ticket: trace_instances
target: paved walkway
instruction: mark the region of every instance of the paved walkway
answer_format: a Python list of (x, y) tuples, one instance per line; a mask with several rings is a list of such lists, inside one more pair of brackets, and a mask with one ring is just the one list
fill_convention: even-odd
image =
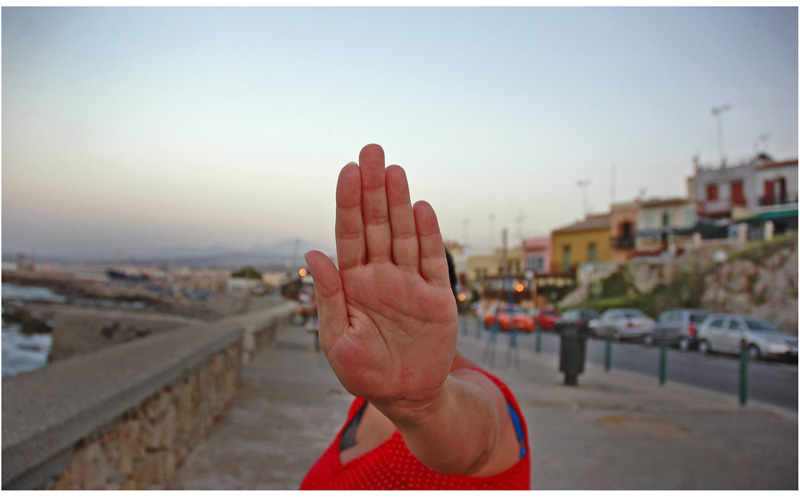
[[(736, 397), (721, 395), (671, 382), (659, 387), (657, 378), (617, 370), (607, 371), (588, 363), (577, 387), (564, 387), (557, 356), (520, 350), (520, 369), (508, 366), (508, 337), (500, 336), (492, 372), (508, 383), (517, 397), (527, 421), (532, 451), (532, 488), (553, 490), (608, 489), (798, 489), (798, 433), (796, 413), (751, 403), (741, 408)], [(240, 392), (230, 408), (218, 421), (209, 437), (192, 452), (169, 487), (175, 489), (297, 489), (304, 475), (341, 427), (352, 397), (341, 388), (322, 354), (314, 351), (312, 337), (300, 328), (287, 328), (274, 347), (258, 355), (244, 370)], [(459, 349), (479, 363), (489, 335), (484, 333), (484, 341), (460, 335)]]

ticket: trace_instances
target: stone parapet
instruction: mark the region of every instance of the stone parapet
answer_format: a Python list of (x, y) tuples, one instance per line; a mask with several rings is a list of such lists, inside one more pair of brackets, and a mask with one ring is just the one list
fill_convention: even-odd
[(242, 364), (259, 348), (268, 346), (288, 319), (294, 304), (285, 302), (266, 310), (207, 324), (195, 324), (92, 353), (71, 357), (42, 369), (3, 379), (2, 426), (2, 489), (90, 489), (161, 488), (173, 474), (176, 467), (208, 432), (217, 416), (224, 410), (236, 391)]

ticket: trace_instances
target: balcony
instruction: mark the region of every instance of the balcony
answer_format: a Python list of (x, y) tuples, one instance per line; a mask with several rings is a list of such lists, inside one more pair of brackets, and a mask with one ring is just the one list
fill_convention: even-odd
[(771, 195), (759, 197), (758, 202), (758, 206), (771, 206), (789, 204), (798, 204), (798, 196), (791, 197), (785, 194), (783, 195)]
[(627, 237), (616, 237), (612, 239), (612, 247), (615, 249), (633, 249), (635, 245), (635, 238), (629, 236)]

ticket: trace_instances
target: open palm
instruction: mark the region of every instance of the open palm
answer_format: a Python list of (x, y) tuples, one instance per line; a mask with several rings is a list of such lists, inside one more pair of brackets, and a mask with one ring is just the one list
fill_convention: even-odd
[(457, 311), (449, 280), (445, 250), (434, 211), (425, 201), (411, 205), (405, 172), (398, 166), (385, 167), (384, 152), (378, 145), (368, 145), (361, 150), (358, 164), (350, 163), (340, 172), (336, 193), (336, 238), (338, 270), (324, 254), (317, 251), (308, 252), (306, 258), (314, 278), (320, 318), (320, 342), (332, 368), (342, 384), (350, 393), (377, 402), (425, 402), (435, 396), (447, 377), (454, 357), (457, 335)]

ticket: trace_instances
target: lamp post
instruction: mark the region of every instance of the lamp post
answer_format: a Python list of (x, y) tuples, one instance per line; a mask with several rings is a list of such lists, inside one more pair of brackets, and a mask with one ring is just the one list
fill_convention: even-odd
[(713, 259), (716, 265), (715, 270), (716, 287), (714, 297), (714, 311), (719, 313), (720, 309), (721, 280), (722, 265), (727, 259), (727, 254), (722, 250), (718, 250), (713, 254)]

